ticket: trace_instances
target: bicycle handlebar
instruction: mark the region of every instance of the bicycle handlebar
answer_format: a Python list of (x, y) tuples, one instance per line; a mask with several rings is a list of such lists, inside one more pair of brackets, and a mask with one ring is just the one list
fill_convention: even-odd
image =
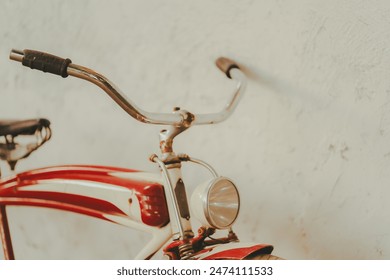
[(12, 50), (10, 56), (11, 59), (19, 61), (25, 66), (34, 69), (40, 70), (44, 72), (47, 72), (62, 76), (64, 78), (68, 76), (67, 69), (72, 60), (68, 59), (64, 59), (47, 53), (30, 50), (19, 51), (17, 50)]
[[(65, 59), (49, 54), (42, 52), (30, 50), (19, 51), (13, 49), (10, 54), (10, 59), (21, 62), (24, 66), (58, 75), (64, 78), (69, 75), (86, 80), (93, 83), (102, 89), (122, 108), (130, 115), (137, 120), (141, 122), (154, 124), (182, 126), (186, 118), (189, 114), (189, 112), (179, 110), (172, 113), (153, 113), (145, 111), (137, 107), (132, 101), (128, 100), (122, 92), (115, 85), (102, 75), (88, 68), (78, 65), (72, 63), (70, 59)], [(229, 59), (221, 57), (216, 62), (218, 68), (226, 74), (228, 78), (238, 81), (236, 89), (231, 98), (223, 110), (218, 113), (192, 115), (191, 121), (190, 125), (211, 124), (223, 121), (230, 116), (238, 104), (246, 85), (245, 75), (241, 71), (235, 62)]]

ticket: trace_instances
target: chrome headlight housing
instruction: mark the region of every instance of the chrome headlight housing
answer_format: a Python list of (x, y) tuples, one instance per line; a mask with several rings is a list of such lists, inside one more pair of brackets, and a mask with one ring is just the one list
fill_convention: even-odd
[(230, 227), (234, 222), (238, 216), (240, 205), (240, 200), (238, 191), (234, 183), (230, 179), (223, 177), (218, 177), (208, 181), (198, 186), (195, 190), (191, 197), (191, 209), (194, 215), (201, 223), (204, 226), (220, 229), (225, 229)]

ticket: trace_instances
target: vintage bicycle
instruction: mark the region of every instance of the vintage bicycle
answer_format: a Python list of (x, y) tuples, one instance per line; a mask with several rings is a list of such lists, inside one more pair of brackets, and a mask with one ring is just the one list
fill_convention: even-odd
[[(237, 86), (223, 110), (217, 113), (198, 114), (176, 107), (172, 113), (153, 113), (145, 111), (138, 107), (130, 100), (110, 81), (102, 75), (88, 68), (75, 64), (69, 59), (65, 59), (42, 52), (30, 50), (11, 50), (10, 58), (28, 67), (64, 77), (73, 76), (90, 82), (101, 88), (123, 109), (132, 117), (140, 122), (168, 126), (159, 133), (161, 155), (150, 155), (150, 160), (158, 165), (161, 172), (156, 174), (118, 167), (79, 165), (56, 166), (26, 171), (0, 180), (0, 230), (4, 252), (6, 259), (15, 259), (7, 216), (6, 207), (10, 205), (18, 205), (53, 208), (82, 214), (118, 224), (152, 234), (152, 238), (144, 248), (137, 254), (136, 259), (150, 259), (161, 249), (165, 257), (175, 260), (196, 259), (280, 259), (272, 254), (273, 246), (267, 244), (241, 243), (232, 228), (240, 210), (240, 197), (237, 187), (231, 179), (219, 175), (214, 168), (202, 160), (194, 158), (186, 154), (176, 154), (173, 147), (175, 137), (195, 125), (215, 124), (226, 120), (232, 113), (240, 101), (246, 86), (246, 78), (236, 62), (226, 58), (220, 58), (215, 62), (219, 69), (225, 73), (227, 77), (237, 82)], [(13, 169), (18, 160), (26, 157), (50, 138), (50, 123), (46, 120), (40, 120), (0, 122), (0, 136), (5, 138), (4, 144), (0, 146), (1, 159), (6, 160)], [(210, 179), (196, 187), (189, 201), (181, 170), (183, 163), (194, 163), (206, 168), (210, 173)], [(37, 142), (29, 146), (17, 144), (18, 137), (23, 134), (37, 135)], [(192, 215), (200, 222), (201, 226), (195, 235), (191, 222)], [(226, 231), (225, 237), (215, 237), (216, 231)]]

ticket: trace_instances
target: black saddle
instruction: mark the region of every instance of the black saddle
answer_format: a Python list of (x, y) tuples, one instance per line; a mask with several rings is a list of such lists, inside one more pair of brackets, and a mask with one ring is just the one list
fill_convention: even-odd
[(32, 135), (36, 133), (36, 131), (39, 131), (45, 128), (49, 128), (50, 126), (50, 121), (46, 119), (41, 118), (41, 119), (19, 120), (0, 120), (0, 136), (6, 136), (11, 135), (9, 136), (15, 137), (19, 135)]
[[(50, 139), (51, 136), (50, 121), (42, 118), (40, 119), (18, 120), (0, 120), (0, 153), (0, 159), (7, 161), (11, 168), (13, 171), (18, 160), (28, 157), (31, 153), (37, 149)], [(19, 135), (24, 138), (22, 141), (17, 140)], [(3, 137), (4, 142), (1, 139)]]

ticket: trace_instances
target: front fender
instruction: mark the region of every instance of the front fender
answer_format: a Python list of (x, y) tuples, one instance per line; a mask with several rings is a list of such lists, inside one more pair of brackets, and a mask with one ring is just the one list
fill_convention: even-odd
[(197, 259), (202, 260), (242, 260), (249, 256), (253, 254), (271, 254), (273, 250), (273, 245), (264, 244), (248, 243), (232, 242), (234, 243), (222, 244), (218, 245), (214, 247), (207, 248), (201, 251), (197, 255)]

